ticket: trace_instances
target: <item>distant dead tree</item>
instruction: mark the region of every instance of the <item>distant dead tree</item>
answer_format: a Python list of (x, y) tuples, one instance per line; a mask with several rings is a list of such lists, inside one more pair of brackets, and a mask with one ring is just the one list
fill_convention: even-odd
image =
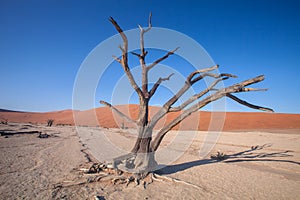
[(1, 119), (1, 124), (3, 124), (7, 125), (8, 123), (8, 119)]
[[(170, 51), (160, 58), (147, 65), (145, 59), (148, 53), (145, 49), (144, 44), (144, 34), (151, 30), (152, 26), (151, 21), (151, 14), (149, 15), (149, 26), (145, 29), (139, 26), (140, 32), (140, 53), (129, 52), (138, 57), (142, 71), (142, 86), (138, 85), (132, 73), (128, 63), (128, 40), (126, 35), (116, 21), (110, 16), (110, 21), (122, 38), (123, 45), (119, 47), (123, 53), (120, 58), (113, 56), (116, 61), (120, 63), (131, 85), (139, 97), (139, 112), (137, 120), (130, 118), (108, 102), (100, 101), (101, 104), (109, 107), (124, 119), (136, 125), (138, 136), (130, 154), (122, 156), (114, 160), (114, 165), (116, 168), (140, 173), (149, 172), (155, 170), (157, 165), (155, 158), (155, 154), (165, 135), (174, 127), (193, 113), (212, 102), (224, 97), (227, 97), (245, 106), (255, 109), (273, 112), (272, 109), (251, 104), (233, 95), (235, 93), (266, 90), (266, 89), (247, 88), (247, 86), (263, 81), (264, 77), (263, 75), (252, 78), (221, 89), (215, 89), (215, 86), (220, 82), (230, 78), (236, 78), (236, 76), (231, 74), (225, 73), (218, 74), (211, 72), (219, 67), (218, 65), (208, 68), (198, 70), (191, 72), (182, 86), (171, 98), (167, 100), (156, 114), (149, 120), (149, 102), (161, 84), (161, 83), (170, 79), (173, 73), (166, 77), (160, 77), (154, 85), (150, 88), (148, 82), (148, 72), (175, 52), (178, 48)], [(206, 77), (211, 77), (215, 80), (207, 88), (192, 96), (188, 99), (178, 106), (173, 106), (194, 84)], [(153, 129), (158, 122), (169, 113), (181, 111), (180, 115), (160, 129), (154, 138), (152, 138)]]
[(53, 125), (54, 120), (52, 119), (48, 119), (47, 122), (47, 126), (50, 127)]

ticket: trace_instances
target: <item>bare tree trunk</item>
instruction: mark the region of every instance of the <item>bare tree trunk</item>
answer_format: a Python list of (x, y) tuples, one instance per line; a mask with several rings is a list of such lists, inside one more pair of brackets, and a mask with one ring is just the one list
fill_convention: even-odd
[(148, 128), (142, 127), (141, 127), (143, 134), (142, 132), (142, 137), (138, 137), (136, 141), (136, 145), (134, 147), (132, 151), (136, 156), (134, 163), (135, 170), (141, 172), (152, 171), (156, 168), (157, 164), (155, 160), (155, 158), (154, 151), (151, 151), (150, 144), (151, 146), (152, 136), (152, 130)]
[[(139, 173), (143, 172), (147, 172), (155, 170), (157, 164), (155, 160), (155, 156), (153, 151), (152, 153), (150, 146), (151, 146), (152, 136), (153, 129), (148, 126), (149, 108), (148, 102), (148, 98), (144, 98), (141, 102), (139, 111), (138, 132), (138, 136), (136, 140), (135, 144), (131, 152), (136, 156), (133, 165), (134, 163), (134, 170)], [(145, 94), (147, 90), (147, 86), (143, 86), (143, 94)]]

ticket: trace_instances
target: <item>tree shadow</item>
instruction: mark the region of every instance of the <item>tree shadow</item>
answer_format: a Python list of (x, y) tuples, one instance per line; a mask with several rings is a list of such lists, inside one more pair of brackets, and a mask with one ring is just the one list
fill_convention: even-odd
[(191, 168), (196, 166), (216, 163), (221, 162), (225, 163), (246, 162), (257, 161), (280, 162), (285, 162), (300, 165), (300, 162), (292, 161), (293, 160), (279, 159), (275, 159), (278, 158), (292, 157), (294, 156), (288, 153), (294, 152), (290, 150), (277, 152), (267, 153), (261, 153), (256, 151), (258, 151), (272, 146), (272, 144), (266, 144), (259, 146), (260, 145), (254, 146), (253, 146), (249, 149), (236, 153), (227, 155), (225, 154), (221, 154), (224, 156), (220, 157), (216, 156), (211, 156), (211, 158), (209, 159), (205, 159), (188, 162), (179, 164), (169, 165), (162, 168), (155, 172), (161, 175), (166, 175), (171, 174)]

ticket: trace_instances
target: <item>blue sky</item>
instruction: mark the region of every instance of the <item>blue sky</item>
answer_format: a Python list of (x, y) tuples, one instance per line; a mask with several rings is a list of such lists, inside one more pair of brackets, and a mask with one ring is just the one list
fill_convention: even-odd
[[(48, 111), (68, 109), (72, 108), (72, 99), (73, 85), (78, 69), (85, 58), (98, 44), (116, 33), (114, 29), (107, 19), (112, 15), (125, 30), (135, 28), (140, 24), (146, 25), (149, 12), (153, 12), (153, 26), (169, 28), (183, 33), (191, 37), (202, 45), (217, 64), (221, 66), (220, 71), (233, 73), (239, 76), (239, 81), (262, 74), (266, 75), (266, 80), (258, 86), (269, 88), (268, 92), (260, 93), (242, 94), (241, 97), (253, 103), (273, 108), (276, 112), (289, 113), (300, 113), (300, 82), (299, 78), (300, 70), (300, 15), (299, 11), (300, 5), (299, 1), (253, 0), (235, 1), (231, 0), (193, 1), (56, 1), (31, 1), (1, 0), (0, 5), (0, 67), (1, 71), (0, 108), (16, 110), (35, 111)], [(254, 111), (233, 103), (228, 103), (228, 111)], [(102, 94), (98, 92), (95, 101), (100, 100)]]

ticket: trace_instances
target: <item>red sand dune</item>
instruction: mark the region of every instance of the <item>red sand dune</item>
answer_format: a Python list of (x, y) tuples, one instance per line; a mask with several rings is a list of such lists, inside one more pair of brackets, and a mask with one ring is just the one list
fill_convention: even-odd
[[(194, 130), (196, 127), (200, 130), (223, 130), (227, 131), (232, 130), (251, 130), (274, 129), (300, 129), (300, 114), (262, 113), (264, 112), (230, 112), (224, 113), (199, 111), (199, 112), (193, 114), (183, 121), (179, 126), (181, 129), (188, 130)], [(38, 123), (45, 124), (48, 119), (54, 119), (54, 124), (70, 124), (74, 125), (74, 119), (76, 119), (76, 125), (94, 126), (98, 126), (110, 128), (123, 126), (128, 127), (132, 127), (130, 124), (111, 112), (110, 108), (104, 107), (99, 108), (83, 111), (77, 111), (67, 110), (52, 112), (41, 113), (21, 112), (12, 112), (0, 111), (0, 121), (8, 120), (8, 122)], [(127, 114), (136, 120), (138, 113), (138, 105), (122, 105), (116, 107)], [(162, 127), (164, 123), (168, 122), (180, 113), (171, 113), (157, 125), (157, 128)], [(160, 108), (156, 107), (151, 107), (150, 111), (150, 115), (152, 115)]]

